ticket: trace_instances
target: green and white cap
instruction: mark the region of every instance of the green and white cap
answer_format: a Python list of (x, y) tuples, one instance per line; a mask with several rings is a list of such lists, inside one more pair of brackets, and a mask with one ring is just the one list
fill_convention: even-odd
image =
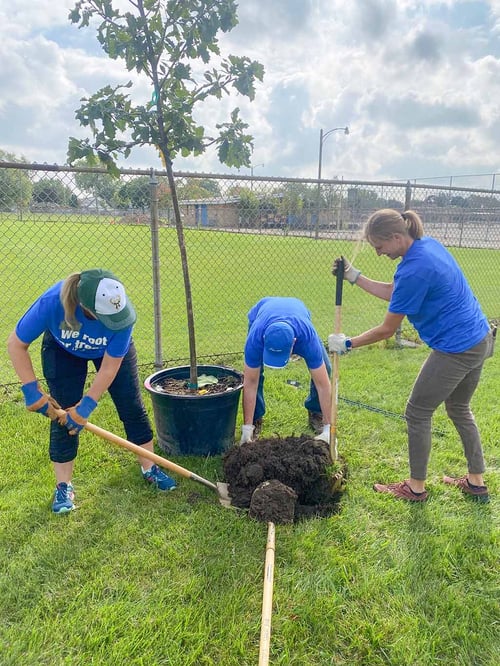
[(111, 330), (116, 331), (124, 329), (133, 325), (137, 317), (132, 304), (127, 298), (124, 286), (118, 278), (111, 272), (103, 269), (92, 269), (81, 272), (78, 287), (78, 296), (80, 304), (95, 315), (102, 324)]

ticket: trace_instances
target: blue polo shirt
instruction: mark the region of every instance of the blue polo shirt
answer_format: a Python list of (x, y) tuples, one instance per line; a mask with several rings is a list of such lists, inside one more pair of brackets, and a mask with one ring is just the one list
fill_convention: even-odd
[(486, 335), (490, 328), (489, 324), (461, 269), (455, 259), (443, 245), (431, 237), (424, 237), (414, 241), (400, 262), (394, 276), (394, 288), (388, 309), (391, 313), (406, 315), (417, 331), (421, 339), (430, 347), (439, 351), (451, 353), (460, 353), (478, 344)]
[(323, 362), (323, 345), (312, 323), (310, 312), (301, 300), (291, 297), (264, 297), (248, 312), (249, 329), (244, 351), (245, 364), (251, 368), (261, 367), (263, 362), (264, 338), (265, 329), (271, 324), (277, 322), (285, 322), (292, 327), (296, 340), (292, 352), (304, 358), (308, 368), (313, 370), (319, 368)]
[(79, 331), (70, 330), (64, 320), (64, 311), (60, 298), (62, 281), (45, 291), (32, 305), (19, 321), (16, 327), (16, 334), (23, 343), (30, 344), (48, 329), (59, 345), (71, 354), (81, 358), (90, 359), (101, 358), (106, 351), (110, 356), (120, 358), (124, 356), (129, 349), (133, 327), (129, 327), (120, 331), (112, 331), (97, 320), (90, 320), (84, 314), (80, 306), (76, 308), (75, 316), (81, 327)]

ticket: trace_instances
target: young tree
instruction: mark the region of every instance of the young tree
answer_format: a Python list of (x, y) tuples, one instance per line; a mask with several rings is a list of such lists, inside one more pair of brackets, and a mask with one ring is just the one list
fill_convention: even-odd
[(237, 3), (233, 0), (128, 0), (128, 11), (123, 10), (124, 3), (117, 0), (79, 0), (69, 15), (71, 21), (81, 27), (87, 27), (92, 19), (98, 19), (97, 39), (110, 58), (123, 60), (127, 71), (135, 71), (149, 80), (152, 90), (151, 102), (134, 106), (127, 91), (133, 84), (104, 87), (88, 98), (84, 98), (76, 116), (82, 125), (89, 128), (92, 134), (92, 141), (70, 138), (68, 156), (70, 163), (79, 158), (100, 159), (111, 172), (117, 172), (116, 159), (120, 154), (127, 158), (135, 146), (156, 145), (166, 170), (171, 193), (185, 288), (190, 357), (190, 388), (197, 389), (196, 351), (191, 289), (184, 236), (173, 171), (173, 161), (179, 153), (184, 156), (202, 154), (209, 145), (216, 146), (221, 163), (239, 168), (250, 165), (252, 138), (246, 131), (248, 125), (241, 120), (238, 107), (232, 111), (229, 122), (216, 125), (219, 134), (214, 137), (205, 135), (205, 129), (194, 121), (195, 107), (212, 97), (219, 99), (233, 90), (253, 100), (256, 80), (262, 80), (264, 72), (262, 64), (245, 57), (230, 55), (225, 58), (220, 56), (218, 33), (231, 31), (237, 24)]

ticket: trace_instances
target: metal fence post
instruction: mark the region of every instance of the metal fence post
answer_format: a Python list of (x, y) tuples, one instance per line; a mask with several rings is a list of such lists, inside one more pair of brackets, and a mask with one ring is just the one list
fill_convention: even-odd
[(318, 180), (317, 189), (317, 217), (315, 225), (314, 236), (315, 240), (318, 240), (319, 236), (320, 213), (321, 209), (321, 182), (322, 181)]
[[(412, 194), (412, 190), (410, 181), (408, 180), (406, 185), (405, 192), (405, 200), (404, 209), (405, 211), (411, 209)], [(396, 347), (400, 348), (404, 346), (402, 340), (402, 326), (400, 325), (397, 329), (395, 333), (395, 343)]]
[(412, 194), (412, 190), (410, 181), (408, 180), (406, 185), (405, 192), (405, 203), (404, 210), (408, 210), (411, 209)]
[(163, 365), (161, 329), (161, 298), (160, 275), (159, 236), (158, 190), (158, 179), (153, 168), (151, 168), (150, 175), (150, 190), (151, 236), (152, 258), (153, 291), (154, 325), (155, 369), (161, 369)]
[(324, 140), (323, 129), (320, 129), (319, 152), (318, 170), (317, 191), (317, 218), (315, 228), (315, 239), (317, 240), (319, 236), (320, 215), (321, 207), (321, 185), (322, 163), (322, 149)]
[(399, 348), (403, 346), (402, 341), (402, 329), (401, 325), (396, 329), (395, 336), (395, 345)]

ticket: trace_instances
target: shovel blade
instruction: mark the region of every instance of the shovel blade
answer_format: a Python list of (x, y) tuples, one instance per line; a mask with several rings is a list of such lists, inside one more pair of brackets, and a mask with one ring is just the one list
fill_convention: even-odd
[(231, 501), (228, 490), (228, 483), (217, 482), (216, 484), (220, 502), (224, 507), (231, 508)]

